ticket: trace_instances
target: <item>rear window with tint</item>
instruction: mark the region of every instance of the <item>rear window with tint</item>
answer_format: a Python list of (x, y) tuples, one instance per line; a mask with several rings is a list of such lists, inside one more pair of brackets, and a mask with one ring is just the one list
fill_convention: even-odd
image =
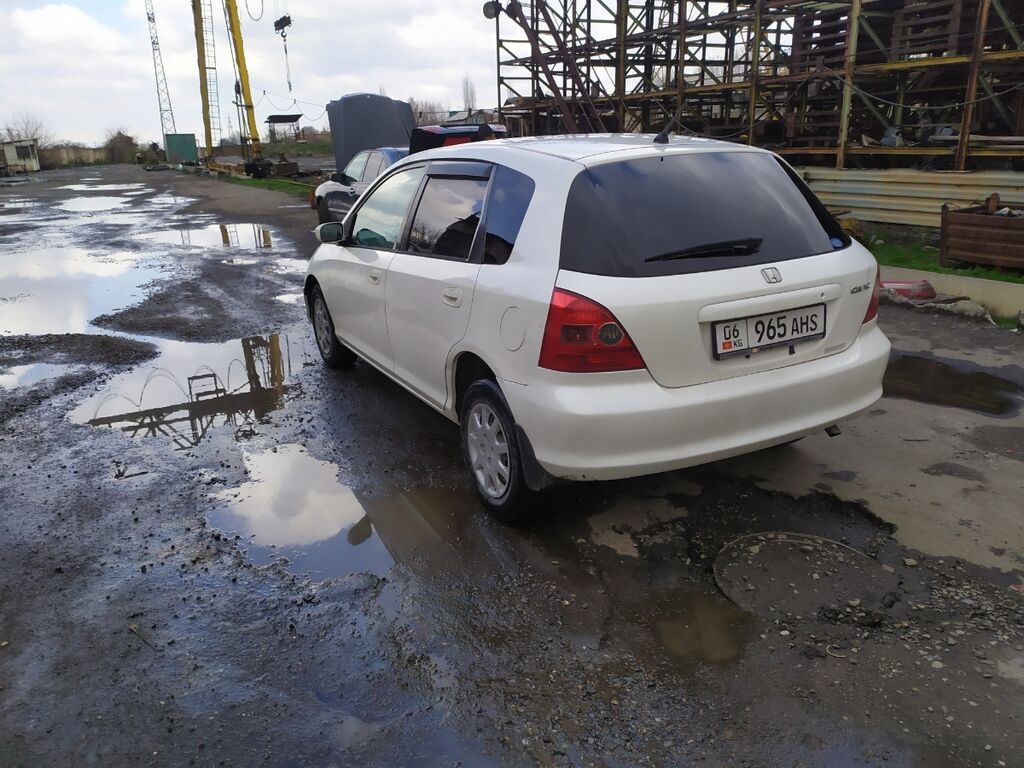
[[(835, 221), (805, 185), (772, 155), (752, 152), (713, 152), (678, 155), (663, 155), (593, 166), (578, 175), (571, 186), (564, 219), (560, 265), (563, 269), (610, 276), (641, 277), (701, 272), (792, 259), (832, 251), (850, 243)], [(654, 257), (680, 256), (650, 261)]]

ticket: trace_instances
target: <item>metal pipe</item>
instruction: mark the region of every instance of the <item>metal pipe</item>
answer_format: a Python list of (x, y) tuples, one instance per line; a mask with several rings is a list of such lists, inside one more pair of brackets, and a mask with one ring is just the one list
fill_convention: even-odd
[(990, 4), (990, 0), (981, 0), (979, 5), (967, 84), (964, 101), (964, 107), (959, 138), (957, 145), (954, 164), (956, 170), (961, 171), (965, 169), (969, 137), (974, 114), (974, 101), (977, 95), (977, 87), (983, 50)]
[(848, 22), (848, 31), (844, 70), (844, 85), (841, 102), (840, 113), (840, 123), (836, 161), (836, 168), (843, 168), (845, 164), (846, 150), (848, 139), (854, 79), (862, 0), (852, 0)]

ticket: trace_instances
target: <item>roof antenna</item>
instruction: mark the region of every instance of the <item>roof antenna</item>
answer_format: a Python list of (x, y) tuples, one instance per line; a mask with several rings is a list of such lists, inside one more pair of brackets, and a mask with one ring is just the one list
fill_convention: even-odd
[(653, 143), (660, 144), (664, 144), (668, 143), (668, 134), (675, 125), (680, 125), (679, 120), (682, 110), (682, 105), (676, 112), (661, 131), (653, 138)]

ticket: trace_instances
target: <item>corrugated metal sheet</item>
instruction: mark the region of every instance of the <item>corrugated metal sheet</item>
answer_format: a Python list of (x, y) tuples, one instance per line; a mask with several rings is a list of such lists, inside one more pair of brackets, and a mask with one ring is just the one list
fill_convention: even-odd
[(1024, 173), (1009, 171), (980, 171), (976, 172), (924, 171), (907, 169), (863, 170), (804, 167), (798, 170), (817, 195), (830, 209), (848, 211), (847, 217), (862, 220), (932, 227), (940, 227), (942, 204), (947, 203), (966, 205), (981, 203), (996, 191), (1005, 205), (1024, 205)]

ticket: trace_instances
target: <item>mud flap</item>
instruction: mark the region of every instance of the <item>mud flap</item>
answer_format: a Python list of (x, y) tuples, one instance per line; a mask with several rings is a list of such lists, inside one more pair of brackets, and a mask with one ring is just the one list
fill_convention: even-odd
[(537, 460), (529, 439), (522, 427), (517, 423), (515, 427), (516, 435), (523, 472), (524, 481), (530, 490), (536, 492), (544, 490), (557, 480), (549, 474)]

